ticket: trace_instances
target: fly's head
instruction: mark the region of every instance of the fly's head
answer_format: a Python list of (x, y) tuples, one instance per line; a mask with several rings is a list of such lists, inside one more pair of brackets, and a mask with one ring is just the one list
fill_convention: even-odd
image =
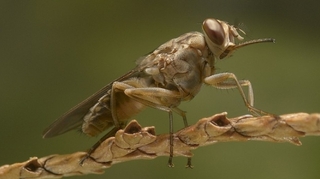
[(233, 51), (241, 47), (252, 44), (263, 42), (275, 42), (275, 40), (273, 39), (258, 39), (250, 41), (247, 41), (243, 43), (236, 44), (236, 39), (241, 40), (245, 39), (237, 32), (240, 31), (244, 33), (242, 30), (230, 25), (226, 22), (218, 20), (213, 18), (209, 18), (204, 21), (202, 27), (204, 34), (205, 39), (208, 46), (210, 50), (214, 55), (216, 59), (222, 59), (231, 55)]

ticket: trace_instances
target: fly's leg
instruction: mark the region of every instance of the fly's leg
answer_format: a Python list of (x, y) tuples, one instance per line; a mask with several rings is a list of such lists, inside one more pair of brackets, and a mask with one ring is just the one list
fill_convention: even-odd
[[(174, 132), (173, 125), (173, 116), (171, 111), (169, 111), (169, 128), (170, 140), (169, 138), (170, 146), (170, 152), (169, 156), (168, 165), (170, 167), (174, 167), (174, 165), (172, 161), (173, 157), (173, 146), (174, 148), (173, 141), (173, 130)], [(186, 117), (185, 112), (181, 110), (178, 108), (173, 108), (173, 112), (174, 111), (180, 115), (182, 116), (184, 122), (184, 126), (187, 127), (188, 127), (188, 123)], [(191, 157), (188, 157), (187, 160), (186, 168), (190, 168), (192, 169), (193, 167), (191, 163)]]
[(116, 85), (120, 82), (114, 82), (112, 86), (110, 98), (111, 103), (110, 105), (111, 111), (114, 127), (106, 134), (96, 143), (91, 148), (88, 152), (89, 155), (93, 153), (98, 146), (106, 139), (110, 137), (115, 135), (116, 132), (120, 129), (124, 127), (124, 124), (121, 124), (118, 119), (116, 112), (116, 102), (115, 93), (119, 91), (124, 91), (124, 90), (129, 88), (133, 88), (133, 87), (124, 83), (120, 83), (123, 85)]
[[(81, 166), (82, 165), (85, 159), (89, 158), (92, 153), (98, 148), (103, 141), (110, 137), (114, 136), (116, 132), (120, 129), (124, 127), (125, 124), (122, 124), (120, 123), (116, 114), (116, 105), (115, 92), (122, 91), (126, 90), (124, 89), (135, 88), (131, 86), (124, 83), (116, 82), (114, 82), (112, 86), (110, 98), (111, 103), (110, 105), (112, 117), (114, 125), (114, 127), (106, 134), (101, 138), (100, 138), (98, 142), (97, 142), (87, 151), (87, 155), (80, 161)], [(121, 85), (117, 85), (118, 83), (123, 84)]]
[[(220, 74), (215, 74), (211, 76), (205, 78), (204, 81), (205, 83), (213, 86), (220, 89), (227, 89), (238, 88), (238, 89), (245, 104), (248, 109), (252, 114), (257, 115), (269, 115), (271, 114), (261, 110), (254, 107), (253, 108), (254, 100), (254, 96), (252, 86), (249, 80), (238, 80), (236, 76), (232, 73), (218, 73)], [(248, 99), (246, 96), (242, 88), (243, 86), (247, 86), (248, 88)]]
[[(181, 110), (178, 108), (173, 108), (173, 111), (180, 115), (181, 116), (182, 116), (184, 124), (184, 127), (188, 127), (189, 126), (186, 118), (185, 112)], [(193, 167), (191, 163), (191, 157), (188, 157), (187, 159), (187, 163), (185, 167), (187, 168), (191, 168), (192, 169)], [(170, 123), (170, 125), (174, 126), (173, 125), (173, 124)], [(172, 128), (172, 130), (170, 129), (172, 132), (173, 130)], [(170, 120), (170, 115), (169, 118)]]
[(183, 118), (184, 126), (186, 127), (190, 126), (188, 124), (188, 122), (186, 118), (185, 112), (186, 114), (186, 112), (178, 108), (172, 108), (173, 111), (178, 114)]
[(90, 156), (100, 145), (100, 144), (108, 138), (115, 135), (115, 134), (119, 129), (115, 127), (113, 128), (106, 134), (101, 138), (100, 137), (99, 141), (94, 144), (87, 152), (86, 156), (81, 159), (80, 161), (80, 165), (82, 165), (84, 161), (85, 160), (89, 158), (90, 158)]
[[(170, 133), (169, 144), (170, 146), (169, 151), (169, 155), (168, 166), (170, 167), (174, 167), (174, 165), (172, 161), (173, 155), (173, 122), (173, 118), (172, 111), (177, 113), (181, 116), (183, 117), (184, 122), (185, 126), (189, 126), (186, 119), (185, 112), (176, 107), (172, 107), (171, 108), (172, 104), (176, 104), (180, 103), (180, 93), (176, 91), (171, 91), (166, 89), (154, 87), (149, 87), (151, 88), (136, 88), (126, 89), (124, 92), (126, 95), (147, 106), (155, 108), (169, 113), (169, 127)], [(191, 164), (191, 160), (189, 157), (188, 160), (187, 167), (192, 168)]]
[(170, 140), (169, 138), (170, 146), (170, 152), (168, 162), (168, 166), (170, 167), (174, 167), (174, 165), (172, 161), (173, 157), (173, 118), (172, 111), (169, 111), (169, 126), (170, 130), (169, 128)]

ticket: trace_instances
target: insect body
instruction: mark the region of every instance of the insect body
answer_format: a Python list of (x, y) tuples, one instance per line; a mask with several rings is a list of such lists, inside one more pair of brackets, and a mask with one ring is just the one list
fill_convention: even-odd
[[(242, 40), (236, 28), (223, 21), (212, 19), (206, 19), (203, 23), (203, 34), (199, 32), (193, 32), (187, 33), (169, 41), (160, 46), (151, 53), (137, 62), (137, 66), (132, 70), (109, 84), (96, 93), (73, 108), (57, 120), (44, 131), (43, 138), (53, 137), (73, 129), (81, 127), (82, 132), (90, 136), (95, 136), (107, 129), (113, 127), (110, 131), (104, 138), (112, 136), (116, 131), (124, 126), (129, 118), (143, 110), (147, 106), (155, 108), (169, 113), (170, 127), (170, 133), (173, 134), (172, 123), (172, 111), (183, 117), (186, 127), (187, 125), (185, 112), (177, 108), (182, 101), (190, 100), (198, 93), (203, 83), (222, 89), (238, 88), (245, 104), (251, 112), (259, 114), (264, 112), (253, 107), (253, 93), (251, 85), (248, 80), (238, 80), (234, 74), (230, 73), (223, 73), (215, 74), (215, 60), (228, 57), (232, 52), (241, 47), (250, 44), (262, 42), (273, 42), (273, 39), (260, 39), (238, 44), (235, 43), (235, 39)], [(171, 145), (169, 162), (169, 166), (173, 166), (172, 162), (173, 152)], [(248, 85), (248, 98), (246, 97), (242, 87)], [(172, 146), (172, 135), (170, 140)]]

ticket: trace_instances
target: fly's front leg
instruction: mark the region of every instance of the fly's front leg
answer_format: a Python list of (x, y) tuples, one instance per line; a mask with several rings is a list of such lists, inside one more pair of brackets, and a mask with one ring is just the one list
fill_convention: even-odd
[[(270, 113), (265, 112), (259, 109), (253, 107), (254, 101), (254, 96), (252, 86), (249, 80), (238, 80), (236, 76), (232, 73), (218, 73), (220, 74), (215, 74), (211, 76), (205, 78), (204, 81), (205, 83), (213, 86), (220, 89), (227, 89), (238, 88), (238, 89), (245, 104), (248, 109), (252, 114), (257, 115), (269, 115)], [(246, 96), (243, 90), (242, 86), (247, 86), (248, 88), (248, 99)]]

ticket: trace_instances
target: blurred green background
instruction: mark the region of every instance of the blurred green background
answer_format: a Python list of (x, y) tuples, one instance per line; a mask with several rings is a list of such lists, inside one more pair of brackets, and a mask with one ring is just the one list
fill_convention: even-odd
[[(74, 131), (52, 139), (42, 139), (41, 134), (45, 128), (66, 111), (105, 85), (134, 67), (136, 59), (144, 55), (168, 40), (190, 31), (200, 31), (202, 22), (205, 18), (212, 17), (233, 23), (238, 22), (244, 23), (243, 29), (247, 32), (247, 39), (271, 37), (276, 38), (276, 43), (253, 45), (239, 50), (230, 58), (217, 63), (220, 72), (233, 72), (241, 79), (249, 79), (253, 84), (255, 95), (255, 106), (273, 113), (280, 114), (299, 112), (320, 112), (320, 70), (320, 37), (319, 32), (320, 10), (319, 1), (225, 1), (221, 0), (211, 1), (111, 1), (62, 0), (58, 1), (0, 1), (0, 131), (0, 165), (23, 161), (32, 156), (44, 156), (55, 153), (62, 154), (85, 150), (96, 142), (99, 138), (89, 138)], [(167, 157), (160, 157), (154, 160), (141, 160), (117, 164), (106, 170), (105, 174), (71, 177), (84, 179), (113, 178), (213, 178), (280, 179), (320, 178), (320, 137), (307, 137), (302, 139), (303, 145), (298, 147), (288, 143), (244, 142), (222, 143), (200, 148), (194, 151), (193, 164), (196, 168), (189, 170), (184, 168), (187, 159), (180, 157), (174, 158), (175, 168), (167, 168)], [(232, 117), (248, 113), (237, 90), (219, 90), (205, 86), (193, 101), (182, 103), (181, 108), (187, 111), (189, 123), (195, 123), (199, 118), (225, 111)], [(156, 126), (157, 133), (168, 133), (168, 117), (166, 113), (152, 109), (148, 109), (135, 117), (144, 126)], [(175, 115), (175, 130), (183, 126), (179, 116)]]

